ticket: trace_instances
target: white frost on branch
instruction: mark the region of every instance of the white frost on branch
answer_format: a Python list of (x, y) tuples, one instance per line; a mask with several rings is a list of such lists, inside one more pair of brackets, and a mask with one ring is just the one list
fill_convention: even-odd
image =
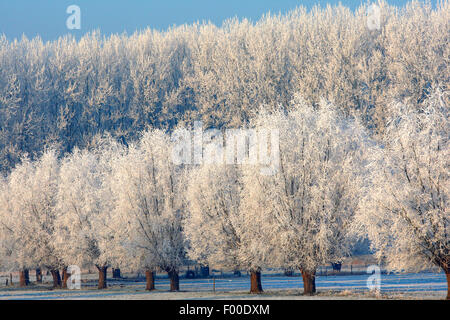
[(416, 110), (408, 105), (397, 103), (391, 106), (391, 115), (383, 147), (372, 148), (370, 185), (361, 204), (361, 210), (358, 216), (360, 230), (366, 231), (376, 252), (377, 257), (394, 270), (420, 270), (432, 267), (438, 267), (448, 271), (450, 264), (450, 231), (449, 190), (450, 146), (449, 142), (450, 126), (448, 111), (448, 92), (436, 91), (425, 102), (420, 110)]

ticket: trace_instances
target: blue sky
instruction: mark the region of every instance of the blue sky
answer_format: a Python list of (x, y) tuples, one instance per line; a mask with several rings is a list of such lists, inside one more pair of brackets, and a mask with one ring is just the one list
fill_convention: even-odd
[[(129, 33), (148, 27), (163, 30), (171, 26), (198, 21), (209, 20), (216, 24), (220, 25), (224, 19), (236, 16), (240, 18), (245, 17), (255, 21), (263, 14), (269, 11), (276, 13), (280, 12), (284, 13), (297, 6), (303, 5), (309, 8), (316, 4), (324, 6), (328, 3), (337, 5), (338, 1), (330, 0), (183, 0), (128, 0), (124, 1), (106, 0), (0, 0), (0, 34), (5, 34), (8, 39), (20, 38), (23, 34), (30, 38), (39, 35), (45, 40), (52, 40), (64, 34), (71, 33), (78, 37), (83, 34), (92, 30), (98, 29), (105, 34), (128, 32)], [(66, 21), (69, 16), (66, 12), (66, 8), (73, 3), (81, 8), (81, 30), (67, 30)], [(340, 2), (353, 9), (366, 0), (345, 0)], [(407, 0), (387, 0), (390, 4), (403, 5)]]

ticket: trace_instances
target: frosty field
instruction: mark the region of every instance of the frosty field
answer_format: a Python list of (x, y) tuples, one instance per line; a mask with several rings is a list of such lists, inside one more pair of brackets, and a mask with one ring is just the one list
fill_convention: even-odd
[(175, 293), (169, 292), (169, 279), (157, 278), (156, 291), (152, 292), (145, 291), (145, 281), (141, 279), (134, 279), (110, 280), (107, 290), (96, 290), (96, 280), (87, 279), (83, 284), (81, 290), (49, 290), (49, 286), (35, 286), (25, 289), (0, 287), (0, 300), (48, 300), (71, 299), (115, 299), (135, 300), (172, 299), (200, 300), (243, 299), (394, 299), (444, 299), (447, 287), (444, 273), (419, 273), (417, 274), (383, 274), (381, 278), (381, 296), (370, 293), (366, 285), (368, 275), (330, 276), (317, 276), (317, 284), (318, 295), (311, 297), (302, 295), (303, 284), (300, 277), (268, 276), (262, 278), (262, 284), (265, 291), (262, 295), (248, 295), (250, 280), (246, 275), (239, 278), (223, 278), (215, 279), (216, 292), (213, 292), (213, 279), (181, 279), (180, 287), (181, 291)]

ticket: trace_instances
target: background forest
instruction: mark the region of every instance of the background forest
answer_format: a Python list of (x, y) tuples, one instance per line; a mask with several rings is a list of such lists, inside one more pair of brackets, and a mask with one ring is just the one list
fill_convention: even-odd
[(262, 104), (269, 108), (288, 105), (297, 92), (309, 103), (317, 106), (322, 98), (336, 105), (339, 109), (360, 119), (374, 138), (382, 136), (386, 128), (387, 104), (393, 101), (407, 102), (412, 108), (418, 108), (432, 90), (439, 88), (446, 93), (449, 79), (449, 1), (441, 1), (434, 10), (428, 3), (412, 2), (401, 9), (380, 1), (381, 17), (380, 30), (367, 28), (367, 6), (362, 6), (354, 12), (344, 6), (316, 8), (309, 11), (301, 7), (284, 15), (266, 15), (256, 22), (232, 19), (218, 27), (212, 24), (183, 25), (163, 32), (148, 30), (130, 35), (113, 35), (107, 38), (96, 32), (86, 35), (79, 41), (69, 36), (45, 43), (39, 38), (10, 41), (0, 35), (0, 171), (7, 172), (17, 163), (23, 153), (29, 153), (33, 159), (49, 143), (58, 145), (61, 152), (71, 152), (75, 146), (83, 148), (92, 144), (96, 136), (107, 131), (126, 144), (135, 139), (139, 132), (149, 127), (171, 130), (178, 124), (202, 120), (205, 127), (243, 127)]

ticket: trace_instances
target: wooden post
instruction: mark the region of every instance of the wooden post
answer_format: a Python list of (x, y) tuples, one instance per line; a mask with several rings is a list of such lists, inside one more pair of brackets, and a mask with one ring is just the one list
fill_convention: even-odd
[(120, 268), (113, 268), (112, 270), (112, 274), (114, 279), (120, 279), (121, 277), (121, 272)]
[(40, 268), (36, 268), (35, 270), (36, 276), (36, 283), (42, 283), (42, 272)]

